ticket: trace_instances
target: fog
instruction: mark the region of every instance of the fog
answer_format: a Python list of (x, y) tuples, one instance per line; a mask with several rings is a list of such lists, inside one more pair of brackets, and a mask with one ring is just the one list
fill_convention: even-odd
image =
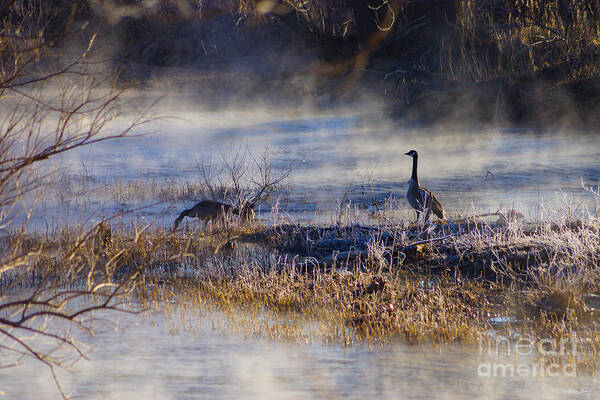
[[(400, 342), (381, 344), (358, 343), (348, 347), (323, 343), (318, 336), (306, 336), (301, 343), (273, 340), (261, 335), (248, 335), (227, 326), (236, 324), (230, 314), (213, 311), (192, 312), (174, 308), (168, 313), (150, 313), (140, 316), (119, 315), (110, 322), (99, 320), (94, 325), (95, 335), (91, 338), (75, 334), (76, 338), (86, 343), (89, 360), (80, 360), (71, 371), (58, 371), (64, 390), (75, 399), (221, 399), (238, 398), (253, 399), (276, 398), (303, 399), (307, 398), (394, 399), (400, 398), (481, 399), (508, 397), (512, 399), (542, 398), (549, 399), (594, 399), (598, 392), (592, 378), (583, 374), (577, 377), (559, 375), (554, 377), (510, 376), (483, 377), (478, 375), (483, 363), (516, 363), (531, 366), (537, 361), (531, 356), (506, 357), (482, 351), (476, 346), (448, 345), (407, 345)], [(48, 369), (35, 360), (25, 359), (20, 366), (2, 370), (0, 389), (8, 399), (56, 399), (58, 394)], [(243, 320), (245, 315), (241, 311), (234, 319)]]
[[(500, 209), (516, 208), (530, 220), (548, 219), (572, 209), (581, 215), (595, 212), (593, 196), (581, 189), (581, 178), (588, 185), (600, 184), (600, 140), (597, 135), (571, 130), (540, 132), (530, 128), (485, 127), (462, 129), (441, 126), (422, 128), (401, 126), (375, 108), (345, 108), (330, 110), (270, 109), (262, 105), (211, 112), (190, 101), (167, 97), (163, 103), (158, 103), (153, 112), (164, 117), (139, 127), (131, 137), (112, 140), (73, 150), (53, 159), (50, 165), (68, 180), (86, 178), (88, 192), (76, 194), (80, 204), (88, 197), (92, 209), (106, 215), (121, 209), (108, 196), (97, 198), (93, 188), (117, 182), (191, 183), (202, 184), (201, 166), (218, 168), (237, 154), (262, 154), (266, 149), (275, 175), (290, 168), (292, 172), (285, 182), (285, 190), (279, 194), (279, 210), (304, 221), (321, 221), (336, 213), (338, 206), (350, 203), (366, 213), (374, 199), (382, 203), (389, 197), (397, 199), (398, 209), (411, 218), (412, 214), (403, 199), (411, 171), (411, 158), (403, 154), (412, 148), (419, 152), (419, 175), (421, 184), (435, 192), (450, 215), (456, 217), (471, 212), (494, 212)], [(160, 204), (160, 198), (147, 198), (126, 204), (129, 208), (153, 204), (153, 208), (139, 211), (138, 216), (157, 218), (164, 226), (172, 223), (174, 208), (188, 207), (201, 198)], [(41, 203), (47, 212), (43, 217), (58, 221), (66, 209), (53, 202), (52, 196), (42, 196)], [(132, 97), (128, 103), (134, 111), (147, 101), (143, 93), (138, 99)], [(68, 214), (85, 216), (90, 211), (80, 207)], [(262, 205), (262, 214), (268, 216), (270, 209), (269, 202)], [(48, 194), (61, 190), (60, 186), (46, 189)], [(117, 133), (121, 126), (114, 124), (113, 128)], [(63, 189), (61, 196), (70, 196)]]

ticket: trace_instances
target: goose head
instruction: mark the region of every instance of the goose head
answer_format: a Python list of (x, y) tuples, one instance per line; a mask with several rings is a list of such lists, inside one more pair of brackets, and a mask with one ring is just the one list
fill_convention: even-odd
[(404, 154), (412, 157), (418, 156), (417, 151), (413, 150), (411, 150), (408, 152)]

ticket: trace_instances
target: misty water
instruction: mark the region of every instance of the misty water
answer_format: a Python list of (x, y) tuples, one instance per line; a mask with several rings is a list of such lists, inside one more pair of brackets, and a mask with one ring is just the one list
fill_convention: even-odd
[[(65, 391), (75, 399), (278, 399), (340, 398), (361, 399), (367, 398), (386, 399), (486, 399), (495, 398), (518, 399), (542, 398), (547, 399), (596, 399), (600, 390), (593, 378), (552, 364), (539, 364), (537, 350), (516, 352), (516, 348), (493, 344), (485, 346), (441, 345), (411, 345), (400, 343), (358, 343), (348, 346), (327, 343), (309, 336), (302, 341), (293, 343), (240, 333), (231, 328), (231, 315), (213, 310), (181, 313), (172, 309), (170, 313), (154, 312), (138, 316), (113, 314), (108, 321), (98, 321), (94, 326), (95, 334), (92, 338), (73, 334), (84, 343), (89, 360), (81, 360), (69, 371), (59, 371), (58, 375)], [(18, 366), (0, 371), (0, 387), (6, 399), (56, 399), (58, 393), (48, 369), (35, 360), (26, 359)]]
[[(135, 217), (169, 226), (179, 211), (200, 198), (179, 203), (157, 204), (157, 199), (127, 202), (90, 197), (84, 191), (61, 193), (60, 188), (71, 180), (83, 182), (82, 187), (92, 189), (116, 181), (201, 182), (198, 164), (219, 164), (222, 159), (242, 149), (259, 154), (269, 147), (274, 173), (293, 169), (278, 203), (279, 212), (298, 222), (326, 221), (349, 204), (358, 213), (368, 214), (373, 197), (381, 202), (390, 197), (397, 198), (397, 206), (412, 218), (403, 197), (410, 175), (411, 159), (403, 154), (413, 148), (420, 153), (420, 183), (436, 192), (450, 215), (515, 208), (531, 220), (550, 218), (570, 210), (580, 215), (594, 211), (594, 197), (581, 189), (581, 178), (589, 185), (600, 184), (600, 138), (592, 133), (568, 131), (539, 132), (528, 128), (485, 127), (463, 130), (441, 126), (429, 128), (401, 127), (377, 112), (285, 112), (276, 110), (201, 112), (198, 107), (171, 107), (164, 113), (174, 117), (143, 126), (140, 136), (120, 139), (78, 149), (54, 160), (51, 166), (62, 179), (50, 196), (38, 199), (31, 227), (48, 230), (63, 223), (105, 217), (115, 212), (152, 204), (133, 213)], [(94, 337), (81, 337), (89, 346), (90, 361), (81, 361), (69, 372), (59, 373), (66, 391), (81, 399), (306, 398), (483, 398), (597, 398), (599, 392), (593, 377), (582, 374), (572, 377), (560, 372), (555, 376), (481, 376), (481, 364), (513, 363), (514, 353), (505, 358), (476, 346), (387, 344), (360, 343), (349, 346), (323, 343), (317, 339), (300, 344), (240, 334), (218, 327), (225, 317), (217, 312), (199, 313), (183, 324), (177, 316), (155, 313), (133, 316), (110, 317), (111, 324), (98, 324)], [(7, 399), (58, 398), (49, 370), (32, 359), (22, 365), (0, 371), (0, 390)], [(536, 353), (519, 360), (528, 366), (535, 364)], [(260, 215), (266, 219), (271, 211), (268, 203), (261, 206)]]
[[(43, 210), (32, 223), (44, 228), (79, 219), (81, 215), (101, 217), (119, 211), (152, 204), (149, 208), (137, 210), (136, 216), (155, 220), (164, 225), (170, 225), (179, 209), (193, 205), (197, 198), (181, 203), (157, 204), (157, 199), (132, 200), (128, 202), (89, 198), (86, 189), (104, 185), (113, 181), (153, 181), (160, 185), (169, 182), (202, 183), (199, 165), (219, 167), (224, 159), (232, 159), (236, 153), (251, 153), (258, 158), (267, 148), (274, 175), (289, 168), (292, 172), (278, 201), (278, 210), (300, 222), (329, 220), (341, 208), (347, 207), (367, 216), (374, 199), (381, 205), (387, 199), (394, 199), (393, 205), (404, 212), (405, 218), (414, 218), (403, 198), (411, 170), (411, 158), (403, 154), (414, 148), (420, 153), (419, 172), (421, 184), (435, 192), (450, 216), (472, 212), (484, 213), (515, 208), (530, 220), (562, 217), (567, 210), (579, 215), (595, 212), (594, 196), (582, 190), (581, 179), (588, 185), (600, 185), (600, 137), (592, 133), (569, 130), (542, 132), (527, 128), (482, 127), (465, 130), (444, 127), (414, 128), (399, 126), (377, 112), (298, 113), (268, 110), (244, 111), (200, 112), (184, 106), (165, 110), (165, 114), (173, 117), (143, 126), (139, 136), (104, 142), (67, 153), (51, 165), (65, 178), (86, 183), (79, 192), (72, 193), (70, 200), (60, 184), (53, 195), (38, 200), (37, 205)], [(261, 215), (268, 216), (273, 200), (260, 205)], [(65, 216), (66, 204), (78, 206)]]

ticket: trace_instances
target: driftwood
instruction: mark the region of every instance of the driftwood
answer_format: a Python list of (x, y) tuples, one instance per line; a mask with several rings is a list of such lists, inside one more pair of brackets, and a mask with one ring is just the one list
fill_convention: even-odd
[[(367, 259), (369, 254), (368, 250), (349, 250), (345, 251), (335, 252), (325, 257), (318, 260), (318, 264), (331, 265), (335, 261), (344, 260), (346, 264), (351, 261), (357, 259)], [(391, 259), (396, 255), (403, 254), (403, 260), (406, 256), (403, 252), (411, 248), (419, 245), (441, 241), (457, 236), (459, 234), (450, 234), (450, 235), (413, 242), (405, 246), (400, 249), (396, 249), (391, 247), (385, 250), (382, 255)]]

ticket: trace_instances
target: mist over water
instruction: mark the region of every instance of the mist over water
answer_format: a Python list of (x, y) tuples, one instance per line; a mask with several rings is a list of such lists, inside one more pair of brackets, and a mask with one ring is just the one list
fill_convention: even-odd
[[(366, 212), (374, 199), (381, 203), (392, 195), (408, 214), (409, 208), (403, 198), (411, 171), (411, 158), (403, 154), (412, 148), (419, 152), (419, 175), (421, 184), (435, 192), (451, 216), (471, 212), (492, 212), (514, 208), (531, 220), (546, 219), (568, 208), (582, 214), (595, 211), (593, 196), (581, 189), (581, 178), (588, 185), (600, 184), (600, 138), (592, 133), (569, 131), (539, 132), (526, 128), (484, 128), (464, 130), (443, 127), (421, 128), (399, 126), (374, 109), (317, 112), (313, 110), (228, 110), (209, 112), (189, 104), (178, 107), (170, 105), (158, 111), (172, 117), (145, 125), (138, 136), (109, 141), (67, 153), (58, 164), (68, 176), (84, 175), (104, 182), (114, 179), (124, 181), (152, 180), (201, 183), (200, 165), (221, 166), (222, 160), (247, 151), (257, 156), (268, 147), (274, 174), (291, 167), (293, 172), (286, 182), (286, 193), (280, 200), (279, 209), (301, 221), (320, 220), (333, 214), (339, 205), (351, 204)], [(155, 216), (167, 210), (167, 205), (137, 212), (142, 216)], [(115, 210), (105, 204), (97, 204), (105, 215)], [(270, 211), (266, 203), (260, 211), (264, 214)], [(179, 208), (191, 204), (169, 205)]]
[[(596, 398), (597, 390), (593, 379), (584, 375), (577, 377), (527, 377), (513, 376), (479, 377), (481, 363), (514, 363), (514, 358), (498, 356), (473, 346), (431, 345), (406, 345), (399, 342), (384, 345), (361, 343), (349, 347), (321, 343), (318, 339), (298, 344), (233, 333), (225, 328), (228, 315), (216, 312), (188, 315), (183, 319), (178, 311), (171, 314), (151, 313), (143, 317), (120, 315), (114, 323), (97, 322), (93, 338), (79, 338), (89, 343), (89, 361), (82, 360), (70, 371), (60, 371), (59, 376), (65, 390), (76, 399), (228, 399), (232, 398), (259, 399), (271, 398), (304, 399), (308, 398), (355, 399), (373, 398), (382, 399), (477, 399), (502, 398), (587, 399)], [(22, 366), (2, 370), (0, 388), (7, 399), (56, 399), (58, 395), (48, 370), (37, 361), (27, 359)], [(535, 360), (530, 356), (518, 362), (531, 365)]]

